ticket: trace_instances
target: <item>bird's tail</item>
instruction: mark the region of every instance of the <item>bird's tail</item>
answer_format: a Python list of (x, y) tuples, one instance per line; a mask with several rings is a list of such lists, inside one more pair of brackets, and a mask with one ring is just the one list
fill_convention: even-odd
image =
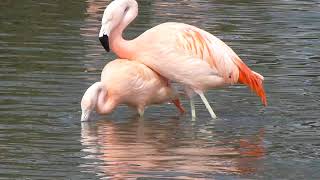
[(263, 85), (263, 83), (264, 77), (258, 73), (253, 71), (246, 65), (240, 60), (237, 60), (236, 63), (239, 69), (239, 75), (238, 82), (246, 85), (251, 88), (251, 90), (255, 92), (261, 99), (262, 102), (264, 106), (267, 106), (267, 100)]

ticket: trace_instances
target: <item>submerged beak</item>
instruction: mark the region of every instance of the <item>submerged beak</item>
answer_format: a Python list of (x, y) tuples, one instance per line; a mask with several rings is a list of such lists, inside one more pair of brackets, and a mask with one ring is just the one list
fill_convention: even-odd
[(101, 44), (108, 53), (110, 50), (109, 43), (109, 39), (107, 35), (103, 35), (102, 37), (99, 37), (99, 39), (101, 43)]
[(82, 110), (81, 121), (81, 122), (88, 121), (90, 116), (91, 112), (90, 110)]

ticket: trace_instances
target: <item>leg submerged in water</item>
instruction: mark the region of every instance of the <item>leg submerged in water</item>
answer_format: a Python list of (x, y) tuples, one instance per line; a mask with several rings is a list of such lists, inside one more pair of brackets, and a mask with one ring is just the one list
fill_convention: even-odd
[(196, 113), (194, 101), (193, 96), (194, 96), (194, 92), (191, 88), (187, 87), (184, 88), (186, 89), (184, 89), (187, 96), (188, 96), (190, 103), (191, 112), (192, 120), (194, 121), (196, 117)]
[(213, 119), (216, 119), (217, 117), (210, 105), (205, 96), (204, 97), (204, 93), (201, 91), (195, 91), (201, 98), (207, 109)]
[(138, 107), (137, 110), (140, 117), (143, 117), (144, 115), (145, 108), (142, 106), (143, 107)]
[(194, 102), (193, 97), (190, 97), (190, 102), (191, 112), (192, 120), (194, 121), (196, 117), (195, 105)]

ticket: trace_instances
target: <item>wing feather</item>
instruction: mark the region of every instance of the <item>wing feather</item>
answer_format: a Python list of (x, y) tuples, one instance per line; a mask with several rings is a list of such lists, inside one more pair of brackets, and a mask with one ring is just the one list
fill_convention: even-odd
[(239, 83), (245, 84), (251, 88), (251, 90), (255, 91), (257, 95), (261, 97), (261, 101), (262, 101), (264, 105), (267, 105), (266, 95), (263, 86), (263, 76), (251, 70), (239, 57), (231, 48), (218, 38), (207, 32), (193, 26), (185, 26), (178, 36), (178, 49), (183, 51), (189, 55), (196, 58), (207, 62), (210, 66), (213, 69), (217, 72), (219, 76), (223, 77), (226, 84), (230, 84)]

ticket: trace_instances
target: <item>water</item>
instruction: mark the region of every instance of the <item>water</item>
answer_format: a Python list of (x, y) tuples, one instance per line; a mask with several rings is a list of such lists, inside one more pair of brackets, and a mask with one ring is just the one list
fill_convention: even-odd
[[(199, 117), (196, 122), (192, 122), (189, 115), (180, 117), (172, 105), (154, 106), (147, 110), (145, 119), (138, 119), (134, 112), (122, 105), (111, 116), (94, 116), (94, 122), (81, 124), (79, 102), (85, 89), (99, 79), (99, 74), (104, 65), (116, 56), (105, 53), (97, 38), (101, 17), (107, 1), (39, 1), (25, 0), (23, 1), (0, 1), (0, 8), (0, 151), (0, 179), (151, 179), (169, 178), (174, 179), (320, 179), (320, 157), (320, 93), (319, 89), (320, 47), (320, 5), (319, 1), (295, 1), (291, 0), (271, 1), (222, 0), (216, 1), (201, 0), (195, 1), (140, 1), (140, 15), (125, 33), (127, 38), (136, 37), (147, 29), (162, 22), (171, 21), (183, 22), (195, 25), (214, 34), (231, 46), (250, 67), (264, 75), (269, 106), (264, 109), (256, 96), (243, 86), (237, 86), (209, 91), (207, 96), (219, 117), (215, 122), (211, 120), (201, 101), (197, 99), (196, 107)], [(183, 104), (188, 108), (188, 102), (184, 99)]]

